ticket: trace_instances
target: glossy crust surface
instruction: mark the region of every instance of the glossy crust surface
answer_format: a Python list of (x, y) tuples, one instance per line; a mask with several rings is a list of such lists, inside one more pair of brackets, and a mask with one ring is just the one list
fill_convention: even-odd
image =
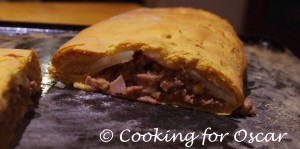
[(52, 60), (52, 65), (49, 70), (53, 77), (66, 83), (82, 82), (86, 76), (92, 72), (91, 65), (101, 58), (105, 56), (113, 55), (125, 50), (135, 50), (151, 52), (155, 52), (160, 54), (160, 63), (166, 67), (177, 69), (195, 70), (210, 82), (222, 90), (236, 101), (234, 102), (221, 111), (208, 111), (219, 114), (229, 114), (243, 104), (244, 100), (242, 79), (247, 67), (247, 61), (243, 52), (243, 45), (230, 24), (225, 20), (213, 14), (203, 10), (188, 8), (163, 8), (153, 9), (143, 8), (135, 10), (116, 16), (92, 26), (82, 31), (72, 39), (59, 48)]

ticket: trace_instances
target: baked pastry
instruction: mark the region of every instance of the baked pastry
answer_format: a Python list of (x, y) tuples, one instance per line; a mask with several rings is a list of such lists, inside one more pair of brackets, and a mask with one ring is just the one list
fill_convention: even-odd
[(53, 78), (67, 84), (72, 83), (75, 88), (92, 91), (97, 91), (134, 100), (155, 104), (172, 104), (213, 113), (220, 115), (229, 115), (235, 110), (242, 106), (245, 100), (243, 93), (243, 84), (242, 80), (247, 66), (247, 62), (243, 50), (243, 46), (230, 24), (225, 20), (211, 13), (201, 10), (189, 8), (161, 8), (153, 9), (143, 8), (135, 10), (116, 16), (94, 25), (82, 31), (72, 39), (60, 47), (52, 58), (52, 66), (49, 67), (49, 71)]
[(40, 91), (41, 73), (39, 62), (36, 53), (32, 50), (8, 49), (0, 49), (0, 87), (0, 148), (7, 148), (8, 145), (18, 125), (21, 121), (28, 109), (28, 104), (32, 103), (30, 97), (36, 93)]

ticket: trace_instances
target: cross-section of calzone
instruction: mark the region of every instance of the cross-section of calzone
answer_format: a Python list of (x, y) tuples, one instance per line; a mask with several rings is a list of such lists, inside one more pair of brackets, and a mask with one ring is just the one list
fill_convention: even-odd
[[(155, 104), (172, 104), (222, 115), (226, 115), (230, 114), (235, 110), (243, 106), (245, 99), (243, 93), (243, 84), (242, 79), (246, 70), (247, 64), (243, 51), (243, 46), (233, 29), (227, 21), (211, 13), (205, 11), (188, 8), (180, 8), (148, 9), (145, 8), (132, 11), (116, 16), (92, 26), (82, 31), (72, 39), (59, 48), (52, 59), (52, 65), (49, 69), (52, 77), (65, 83), (72, 83), (75, 88), (92, 91), (97, 91), (119, 97)], [(251, 111), (251, 104), (247, 103), (248, 106), (246, 110)]]
[(41, 76), (41, 72), (39, 62), (36, 53), (32, 50), (0, 49), (0, 148), (6, 149), (8, 145), (15, 132), (15, 130), (23, 118), (28, 109), (29, 105), (32, 104), (30, 97), (36, 93), (40, 91)]

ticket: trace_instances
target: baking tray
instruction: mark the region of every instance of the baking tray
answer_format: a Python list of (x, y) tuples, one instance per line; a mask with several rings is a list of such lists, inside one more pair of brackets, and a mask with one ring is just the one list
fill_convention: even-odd
[[(155, 141), (144, 142), (144, 140), (124, 142), (120, 141), (120, 135), (123, 130), (130, 130), (132, 133), (126, 133), (123, 138), (128, 139), (136, 132), (143, 134), (148, 132), (153, 134), (157, 131), (163, 135), (181, 134), (188, 139), (188, 134), (200, 135), (189, 148), (274, 148), (280, 148), (293, 149), (300, 148), (300, 61), (279, 43), (272, 39), (258, 37), (240, 36), (244, 43), (244, 47), (249, 63), (247, 75), (244, 82), (245, 86), (244, 91), (247, 97), (254, 101), (257, 115), (253, 117), (229, 116), (218, 116), (203, 112), (170, 106), (155, 106), (143, 103), (120, 99), (98, 93), (80, 91), (69, 85), (62, 89), (54, 86), (55, 82), (50, 80), (47, 68), (50, 63), (51, 57), (57, 48), (75, 35), (83, 26), (60, 26), (40, 24), (29, 24), (1, 22), (0, 27), (0, 48), (13, 48), (34, 49), (38, 54), (43, 73), (42, 88), (42, 93), (34, 98), (36, 104), (26, 116), (12, 143), (10, 148), (23, 149), (37, 148), (41, 149), (56, 148), (70, 149), (79, 148), (108, 148), (112, 149), (131, 148), (186, 148), (187, 142), (178, 138), (173, 141)], [(280, 134), (288, 133), (279, 141), (263, 141), (255, 140), (251, 142), (251, 133), (260, 135), (259, 140), (263, 136), (274, 134), (275, 138)], [(222, 141), (218, 140), (213, 143), (201, 134), (207, 129), (208, 134), (214, 133), (218, 134), (229, 133)], [(114, 134), (113, 139), (109, 142), (100, 141), (100, 133), (105, 129), (110, 129)], [(239, 137), (234, 137), (237, 132), (241, 132)], [(245, 140), (241, 139), (247, 135)]]

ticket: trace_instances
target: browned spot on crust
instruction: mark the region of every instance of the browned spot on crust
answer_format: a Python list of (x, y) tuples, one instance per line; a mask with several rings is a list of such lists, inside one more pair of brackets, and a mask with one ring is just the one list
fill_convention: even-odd
[(13, 54), (9, 54), (4, 56), (14, 57), (12, 58), (17, 58), (17, 59), (22, 57), (24, 57), (19, 55)]
[(169, 43), (173, 46), (177, 46), (177, 44), (172, 42), (173, 43)]
[(166, 34), (162, 35), (162, 36), (167, 39), (171, 39), (172, 37), (172, 35), (170, 34)]

